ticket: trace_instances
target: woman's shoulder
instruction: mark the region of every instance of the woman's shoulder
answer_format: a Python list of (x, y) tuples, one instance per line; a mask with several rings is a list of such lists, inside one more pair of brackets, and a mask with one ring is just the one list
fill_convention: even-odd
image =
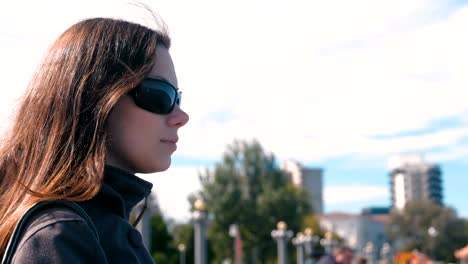
[(98, 238), (87, 222), (85, 218), (72, 208), (66, 205), (60, 204), (52, 204), (39, 209), (32, 214), (26, 223), (15, 252), (14, 263), (61, 263), (65, 260), (81, 261), (80, 263), (98, 259), (105, 262), (105, 255), (99, 243)]
[(49, 204), (40, 208), (30, 215), (25, 223), (25, 227), (22, 236), (24, 238), (32, 235), (40, 230), (45, 228), (49, 226), (57, 224), (58, 226), (71, 227), (83, 225), (88, 225), (84, 217), (75, 210), (67, 205), (58, 203)]

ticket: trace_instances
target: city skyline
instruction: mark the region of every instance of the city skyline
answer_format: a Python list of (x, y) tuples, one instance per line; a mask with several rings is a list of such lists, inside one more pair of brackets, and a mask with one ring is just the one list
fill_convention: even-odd
[[(297, 160), (307, 167), (323, 167), (324, 211), (358, 212), (365, 206), (390, 206), (388, 158), (396, 154), (422, 153), (428, 161), (440, 164), (443, 175), (444, 204), (455, 208), (461, 216), (468, 217), (465, 188), (468, 182), (468, 104), (466, 100), (468, 81), (468, 39), (464, 37), (468, 22), (468, 1), (403, 0), (307, 1), (266, 0), (222, 2), (205, 0), (199, 1), (168, 0), (164, 1), (142, 1), (158, 12), (167, 23), (173, 42), (171, 51), (183, 96), (182, 107), (192, 116), (188, 125), (180, 130), (180, 138), (172, 167), (166, 172), (141, 177), (152, 180), (165, 216), (181, 219), (189, 218), (187, 195), (198, 188), (197, 170), (212, 166), (219, 161), (224, 150), (235, 138), (248, 140), (257, 138), (266, 150), (275, 154), (279, 164), (288, 159)], [(0, 12), (0, 87), (0, 130), (4, 131), (10, 123), (11, 113), (45, 50), (60, 33), (78, 20), (94, 16), (117, 16), (149, 24), (151, 20), (143, 9), (123, 1), (6, 1)]]
[[(324, 214), (339, 213), (360, 214), (363, 209), (370, 207), (392, 207), (392, 201), (390, 191), (390, 172), (387, 168), (386, 161), (380, 168), (376, 167), (354, 169), (330, 168), (316, 164), (312, 165), (303, 164), (304, 167), (308, 167), (319, 168), (323, 170), (323, 185)], [(179, 189), (181, 193), (189, 194), (193, 193), (200, 188), (199, 182), (196, 178), (197, 170), (192, 167), (178, 168), (176, 167), (158, 175), (139, 175), (145, 179), (155, 183), (154, 189), (161, 202), (162, 210), (166, 217), (174, 218), (179, 221), (187, 221), (190, 219), (189, 208), (189, 204), (186, 197), (176, 197)], [(448, 186), (445, 186), (447, 182), (443, 164), (437, 164), (442, 166), (444, 199), (443, 200), (444, 206), (454, 208), (457, 212), (459, 216), (468, 219), (468, 214), (463, 210), (464, 193), (461, 191), (457, 193), (452, 193), (458, 179), (464, 179), (460, 177), (451, 177), (448, 181)], [(354, 177), (341, 177), (343, 172), (345, 172)], [(198, 170), (203, 170), (211, 167), (207, 164), (205, 167), (201, 166)], [(373, 177), (373, 173), (380, 176), (381, 177)], [(179, 209), (174, 210), (173, 206), (175, 206)], [(455, 184), (450, 181), (456, 180)], [(169, 186), (173, 187), (170, 189), (166, 188)], [(459, 186), (461, 190), (464, 186)]]

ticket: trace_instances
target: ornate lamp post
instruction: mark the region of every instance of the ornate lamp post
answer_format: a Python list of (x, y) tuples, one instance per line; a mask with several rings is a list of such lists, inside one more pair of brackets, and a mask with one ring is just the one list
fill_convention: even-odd
[(372, 264), (374, 263), (374, 244), (371, 242), (367, 242), (364, 248), (364, 253), (366, 257), (367, 261), (367, 263)]
[(288, 263), (287, 258), (287, 242), (293, 236), (293, 232), (291, 230), (287, 230), (287, 226), (285, 222), (281, 221), (277, 223), (277, 229), (271, 232), (271, 236), (275, 239), (277, 243), (278, 255), (278, 264), (286, 264)]
[(384, 263), (391, 263), (391, 255), (392, 249), (389, 243), (387, 242), (385, 243), (384, 243), (380, 251), (380, 255), (381, 259)]
[(207, 256), (206, 233), (206, 225), (207, 219), (206, 206), (202, 200), (196, 200), (194, 204), (194, 210), (192, 213), (192, 221), (193, 219), (195, 238), (194, 236), (195, 252), (195, 264), (207, 264)]
[(236, 224), (231, 224), (229, 228), (229, 234), (234, 240), (234, 248), (233, 253), (234, 251), (234, 258), (233, 256), (234, 262), (234, 264), (242, 264), (242, 246), (241, 242), (239, 226)]
[(327, 231), (324, 236), (324, 238), (320, 240), (321, 245), (325, 248), (326, 253), (329, 255), (331, 255), (336, 242), (333, 238), (333, 234), (331, 231)]
[(185, 264), (186, 262), (186, 258), (185, 251), (186, 253), (186, 248), (184, 244), (179, 244), (178, 246), (179, 254), (180, 252), (179, 259), (180, 264)]
[(297, 258), (297, 264), (303, 264), (304, 262), (304, 251), (305, 237), (303, 234), (304, 233), (298, 232), (300, 233), (297, 233), (296, 237), (292, 239), (292, 243), (296, 246)]
[(307, 261), (307, 262), (311, 261), (310, 257), (311, 258), (314, 252), (314, 248), (317, 243), (319, 243), (320, 239), (318, 236), (314, 235), (314, 232), (312, 228), (306, 228), (304, 231), (304, 252), (305, 258)]
[(429, 236), (430, 236), (430, 242), (429, 240), (430, 245), (430, 249), (431, 251), (429, 256), (433, 259), (431, 260), (435, 260), (436, 254), (435, 256), (436, 239), (439, 234), (439, 232), (434, 226), (430, 226), (427, 231)]

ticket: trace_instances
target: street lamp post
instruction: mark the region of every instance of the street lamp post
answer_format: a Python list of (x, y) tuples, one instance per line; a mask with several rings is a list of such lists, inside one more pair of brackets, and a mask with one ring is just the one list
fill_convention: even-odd
[(384, 263), (391, 263), (391, 255), (392, 249), (389, 243), (387, 242), (385, 242), (382, 247), (380, 251), (380, 255), (381, 259)]
[(271, 236), (276, 240), (277, 244), (278, 264), (286, 264), (288, 263), (287, 258), (287, 242), (293, 236), (293, 232), (291, 230), (287, 230), (287, 226), (285, 222), (281, 221), (277, 223), (277, 229), (271, 232)]
[(429, 240), (430, 246), (430, 251), (431, 249), (430, 256), (433, 259), (431, 260), (435, 260), (436, 257), (435, 252), (436, 243), (436, 239), (439, 233), (439, 232), (434, 226), (430, 226), (427, 231), (429, 236), (430, 236), (430, 242)]
[(308, 263), (312, 261), (311, 259), (313, 255), (314, 251), (314, 248), (317, 243), (319, 243), (320, 239), (318, 236), (314, 235), (314, 232), (312, 228), (306, 228), (304, 231), (304, 247), (305, 263)]
[(327, 231), (324, 236), (324, 237), (320, 242), (321, 244), (325, 249), (326, 254), (331, 255), (333, 250), (333, 248), (335, 245), (335, 241), (333, 238), (333, 234), (331, 231)]
[(292, 241), (293, 245), (296, 247), (297, 257), (297, 264), (304, 264), (304, 248), (305, 238), (304, 236), (300, 231)]
[(178, 246), (179, 254), (180, 252), (179, 259), (179, 263), (182, 264), (186, 264), (186, 258), (185, 251), (186, 253), (186, 248), (184, 244), (179, 244)]
[(366, 257), (367, 261), (367, 263), (372, 264), (374, 263), (374, 244), (371, 242), (367, 242), (364, 248), (364, 253)]
[(229, 235), (233, 238), (234, 242), (233, 252), (234, 252), (233, 260), (234, 264), (242, 264), (242, 245), (238, 243), (240, 243), (240, 233), (239, 226), (236, 224), (231, 224), (229, 228)]
[(206, 228), (207, 216), (205, 204), (202, 200), (196, 200), (194, 204), (194, 210), (192, 213), (192, 218), (194, 225), (194, 231), (195, 235), (194, 239), (195, 249), (195, 264), (207, 264), (207, 256), (206, 233)]

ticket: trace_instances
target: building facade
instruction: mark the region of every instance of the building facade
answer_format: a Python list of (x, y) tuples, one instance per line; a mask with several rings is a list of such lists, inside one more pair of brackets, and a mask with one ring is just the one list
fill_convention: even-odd
[(288, 160), (282, 164), (281, 169), (289, 174), (291, 182), (295, 185), (301, 188), (307, 192), (309, 196), (309, 203), (313, 208), (314, 213), (319, 214), (323, 214), (323, 183), (322, 179), (323, 171), (321, 168), (307, 168), (303, 166), (298, 162), (293, 160)]
[(387, 240), (385, 233), (385, 225), (389, 219), (387, 214), (378, 215), (370, 214), (372, 215), (355, 214), (341, 213), (335, 212), (337, 213), (331, 213), (320, 215), (319, 220), (321, 227), (328, 231), (331, 231), (344, 239), (344, 243), (355, 251), (355, 255), (360, 255), (364, 252), (367, 245), (372, 244), (374, 258), (378, 257), (380, 251), (383, 245)]
[(443, 205), (442, 178), (442, 173), (439, 165), (432, 163), (426, 162), (421, 155), (400, 155), (389, 158), (388, 167), (390, 174), (391, 198), (393, 207), (402, 210), (408, 202), (420, 200), (430, 200), (436, 204)]

